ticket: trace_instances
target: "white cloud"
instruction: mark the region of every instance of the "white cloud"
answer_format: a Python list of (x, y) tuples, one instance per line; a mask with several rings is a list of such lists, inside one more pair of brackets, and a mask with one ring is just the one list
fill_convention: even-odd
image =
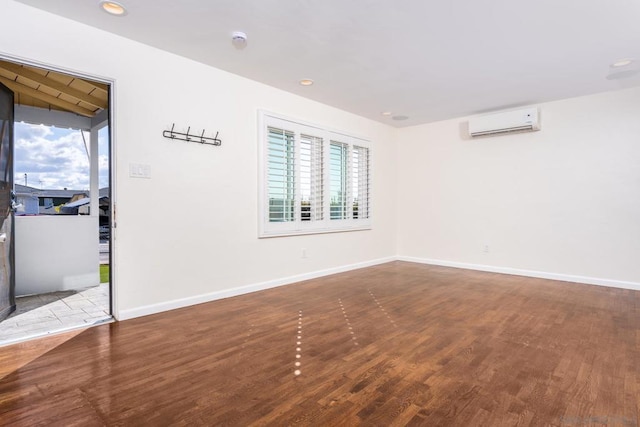
[[(14, 179), (16, 183), (25, 184), (24, 174), (27, 174), (27, 184), (38, 188), (55, 189), (65, 188), (77, 190), (85, 190), (89, 188), (89, 162), (86, 148), (80, 130), (61, 129), (38, 125), (15, 123), (14, 149), (15, 153), (14, 174)], [(100, 187), (108, 186), (108, 158), (105, 154), (99, 157), (100, 169)], [(86, 131), (84, 136), (88, 143), (89, 135)]]

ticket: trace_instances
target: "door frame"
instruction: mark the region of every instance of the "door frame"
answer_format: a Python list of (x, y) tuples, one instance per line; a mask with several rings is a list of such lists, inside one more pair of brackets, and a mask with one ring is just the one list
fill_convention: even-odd
[(109, 255), (110, 259), (109, 280), (109, 294), (110, 292), (109, 304), (110, 314), (115, 320), (119, 320), (119, 313), (117, 301), (117, 267), (115, 259), (117, 234), (117, 220), (116, 215), (117, 195), (116, 174), (115, 174), (117, 162), (116, 157), (116, 121), (115, 117), (116, 93), (116, 79), (73, 69), (45, 62), (10, 55), (0, 52), (0, 60), (11, 62), (22, 65), (36, 67), (66, 74), (83, 79), (91, 80), (108, 85), (108, 112), (107, 110), (108, 123), (107, 127), (109, 142), (109, 176), (110, 224)]

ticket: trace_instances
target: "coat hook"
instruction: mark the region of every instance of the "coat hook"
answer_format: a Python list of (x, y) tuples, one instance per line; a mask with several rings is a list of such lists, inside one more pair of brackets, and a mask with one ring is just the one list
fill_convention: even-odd
[(203, 127), (202, 133), (199, 135), (190, 133), (191, 126), (189, 126), (186, 133), (180, 132), (175, 131), (175, 123), (173, 123), (171, 129), (172, 130), (164, 130), (162, 133), (163, 136), (167, 138), (180, 140), (187, 141), (198, 142), (202, 144), (221, 146), (222, 141), (218, 139), (219, 132), (217, 132), (213, 138), (205, 136), (206, 131)]

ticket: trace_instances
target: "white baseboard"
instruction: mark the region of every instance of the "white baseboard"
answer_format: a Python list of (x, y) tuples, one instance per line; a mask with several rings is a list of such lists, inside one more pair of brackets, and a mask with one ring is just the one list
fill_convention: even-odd
[(376, 265), (397, 260), (394, 256), (364, 262), (326, 269), (279, 279), (247, 285), (179, 299), (139, 307), (130, 309), (120, 310), (116, 316), (117, 320), (125, 320), (198, 304), (259, 291), (334, 274)]
[(396, 260), (482, 271), (555, 280), (634, 290), (640, 291), (640, 283), (573, 275), (537, 271), (451, 261), (404, 256), (392, 256), (374, 260), (321, 270), (274, 280), (252, 284), (174, 300), (119, 311), (115, 318), (119, 320), (125, 320), (216, 300), (250, 293), (295, 283), (325, 276), (372, 266)]
[(640, 283), (582, 276), (537, 271), (485, 265), (442, 260), (403, 256), (397, 256), (396, 260), (410, 262), (475, 270), (530, 277), (595, 285), (634, 290), (640, 290)]

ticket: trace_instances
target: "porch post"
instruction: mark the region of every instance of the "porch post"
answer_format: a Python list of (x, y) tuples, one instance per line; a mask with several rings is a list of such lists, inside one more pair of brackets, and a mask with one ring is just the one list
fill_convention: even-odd
[(90, 139), (89, 143), (90, 149), (90, 200), (90, 216), (95, 217), (99, 217), (99, 159), (98, 148), (99, 144), (98, 135), (99, 127), (92, 127), (90, 130)]
[(91, 122), (89, 147), (90, 167), (90, 216), (97, 218), (99, 217), (99, 141), (98, 131), (108, 125), (108, 114), (106, 110), (104, 110), (91, 119)]

